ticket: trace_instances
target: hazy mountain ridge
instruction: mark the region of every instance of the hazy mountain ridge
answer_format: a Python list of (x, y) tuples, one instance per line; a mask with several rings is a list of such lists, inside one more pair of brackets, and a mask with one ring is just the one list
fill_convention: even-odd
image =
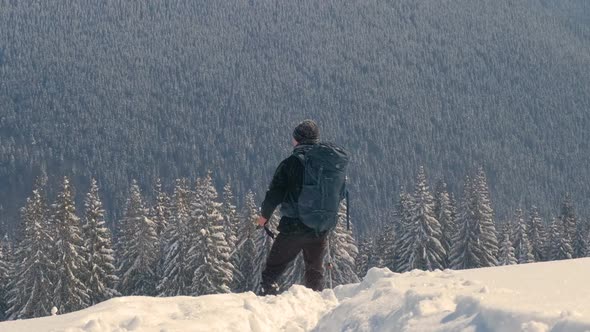
[(566, 14), (585, 6), (581, 1), (564, 1), (557, 9), (543, 6), (541, 1), (426, 1), (369, 1), (273, 3), (262, 1), (218, 2), (84, 3), (68, 6), (29, 1), (16, 3), (0, 0), (0, 158), (0, 201), (11, 218), (30, 190), (31, 177), (44, 162), (50, 175), (76, 173), (76, 182), (86, 186), (90, 175), (98, 176), (106, 191), (106, 204), (117, 210), (131, 178), (137, 177), (146, 189), (159, 174), (169, 185), (175, 177), (201, 175), (211, 168), (220, 183), (231, 178), (239, 197), (250, 187), (262, 194), (278, 161), (289, 151), (289, 136), (293, 126), (305, 117), (318, 119), (326, 137), (347, 146), (354, 154), (351, 176), (357, 217), (362, 225), (387, 212), (400, 185), (409, 185), (419, 165), (425, 165), (431, 179), (442, 175), (456, 192), (465, 173), (475, 164), (485, 164), (496, 209), (502, 218), (519, 204), (539, 204), (545, 213), (553, 212), (565, 190), (572, 191), (580, 209), (588, 205), (588, 189), (583, 184), (590, 176), (587, 136), (590, 102), (590, 40), (587, 25), (575, 25)]

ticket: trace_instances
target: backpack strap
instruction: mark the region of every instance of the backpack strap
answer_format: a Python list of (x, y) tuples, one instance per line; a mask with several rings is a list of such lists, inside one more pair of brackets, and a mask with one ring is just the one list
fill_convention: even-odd
[(293, 155), (294, 155), (300, 160), (303, 165), (305, 165), (305, 154), (298, 152), (294, 152)]
[(296, 156), (301, 162), (304, 167), (305, 165), (305, 156), (308, 151), (314, 146), (312, 145), (300, 145), (295, 147), (292, 153), (292, 155)]

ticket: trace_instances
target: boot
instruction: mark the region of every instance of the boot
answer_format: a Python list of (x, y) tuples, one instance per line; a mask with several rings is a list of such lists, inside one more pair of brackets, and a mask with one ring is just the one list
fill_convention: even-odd
[(259, 294), (259, 296), (276, 295), (280, 294), (279, 293), (279, 287), (277, 283), (267, 284), (261, 283), (261, 288)]

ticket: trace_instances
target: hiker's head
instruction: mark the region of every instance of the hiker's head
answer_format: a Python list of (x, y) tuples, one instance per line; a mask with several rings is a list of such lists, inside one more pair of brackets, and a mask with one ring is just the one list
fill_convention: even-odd
[(319, 143), (319, 128), (316, 123), (312, 120), (304, 120), (299, 124), (295, 127), (293, 134), (294, 141), (293, 142), (294, 144), (315, 143)]

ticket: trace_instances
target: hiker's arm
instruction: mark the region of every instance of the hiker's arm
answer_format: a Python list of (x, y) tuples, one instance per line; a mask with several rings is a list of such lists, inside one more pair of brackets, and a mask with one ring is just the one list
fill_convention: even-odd
[(278, 205), (282, 203), (286, 193), (288, 181), (287, 166), (287, 160), (280, 163), (275, 172), (272, 180), (270, 185), (268, 189), (264, 200), (261, 206), (261, 217), (268, 220)]

